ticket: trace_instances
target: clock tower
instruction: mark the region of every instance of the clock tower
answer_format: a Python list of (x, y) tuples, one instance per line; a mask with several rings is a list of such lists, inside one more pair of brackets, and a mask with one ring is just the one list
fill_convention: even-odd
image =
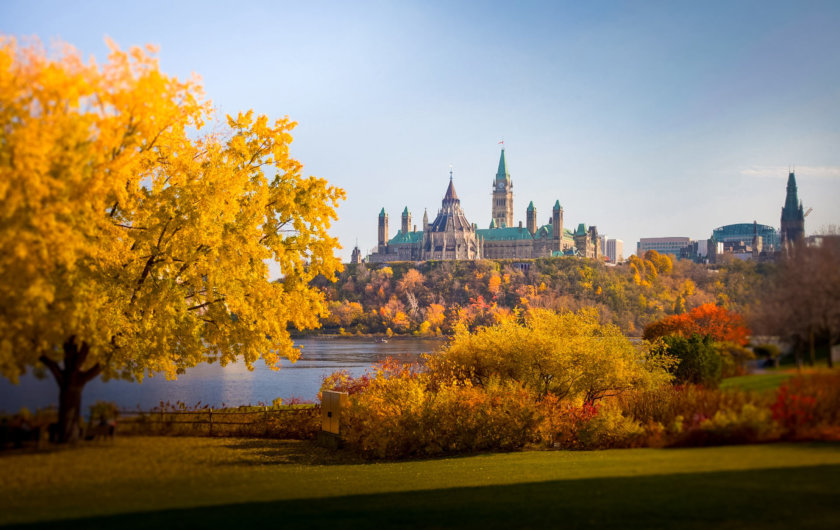
[(492, 219), (496, 228), (507, 227), (513, 227), (513, 195), (511, 178), (506, 165), (505, 152), (503, 147), (502, 149), (497, 173), (493, 182), (492, 201)]

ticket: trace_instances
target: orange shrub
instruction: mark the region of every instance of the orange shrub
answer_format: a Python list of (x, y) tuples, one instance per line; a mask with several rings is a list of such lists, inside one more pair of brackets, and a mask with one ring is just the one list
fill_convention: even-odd
[(698, 334), (702, 336), (710, 336), (713, 340), (731, 342), (742, 346), (747, 344), (750, 331), (741, 315), (733, 311), (729, 311), (714, 304), (709, 303), (693, 308), (689, 313), (669, 316), (659, 321), (649, 324), (644, 331), (644, 339), (650, 340), (669, 335), (675, 335), (687, 338), (694, 334)]

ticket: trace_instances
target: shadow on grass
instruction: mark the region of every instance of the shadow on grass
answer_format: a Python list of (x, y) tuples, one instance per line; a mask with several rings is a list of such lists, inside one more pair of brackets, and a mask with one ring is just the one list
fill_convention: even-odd
[(225, 463), (224, 465), (243, 466), (286, 465), (290, 464), (311, 465), (330, 465), (363, 464), (369, 462), (351, 452), (342, 450), (336, 451), (320, 447), (311, 441), (267, 439), (234, 439), (224, 445), (224, 448), (242, 451), (240, 457)]
[(277, 527), (300, 528), (367, 528), (379, 526), (407, 528), (722, 528), (837, 528), (840, 523), (840, 465), (811, 467), (559, 481), (328, 498), (248, 503), (134, 513), (28, 525), (22, 528), (248, 528)]

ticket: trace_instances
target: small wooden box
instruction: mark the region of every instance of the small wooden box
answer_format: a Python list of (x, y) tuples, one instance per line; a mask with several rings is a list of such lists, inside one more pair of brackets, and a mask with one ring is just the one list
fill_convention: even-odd
[(344, 392), (325, 391), (322, 393), (321, 408), (321, 427), (322, 431), (328, 432), (336, 435), (340, 434), (340, 424), (341, 410), (348, 400), (348, 394)]

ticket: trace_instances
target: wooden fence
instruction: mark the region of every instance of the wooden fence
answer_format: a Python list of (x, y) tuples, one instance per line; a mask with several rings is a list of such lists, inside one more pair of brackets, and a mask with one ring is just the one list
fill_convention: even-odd
[(236, 435), (259, 436), (297, 435), (296, 437), (309, 437), (313, 435), (320, 417), (320, 407), (316, 406), (290, 408), (248, 407), (244, 410), (215, 410), (211, 408), (194, 410), (119, 410), (118, 428), (120, 432), (182, 434), (216, 436)]

